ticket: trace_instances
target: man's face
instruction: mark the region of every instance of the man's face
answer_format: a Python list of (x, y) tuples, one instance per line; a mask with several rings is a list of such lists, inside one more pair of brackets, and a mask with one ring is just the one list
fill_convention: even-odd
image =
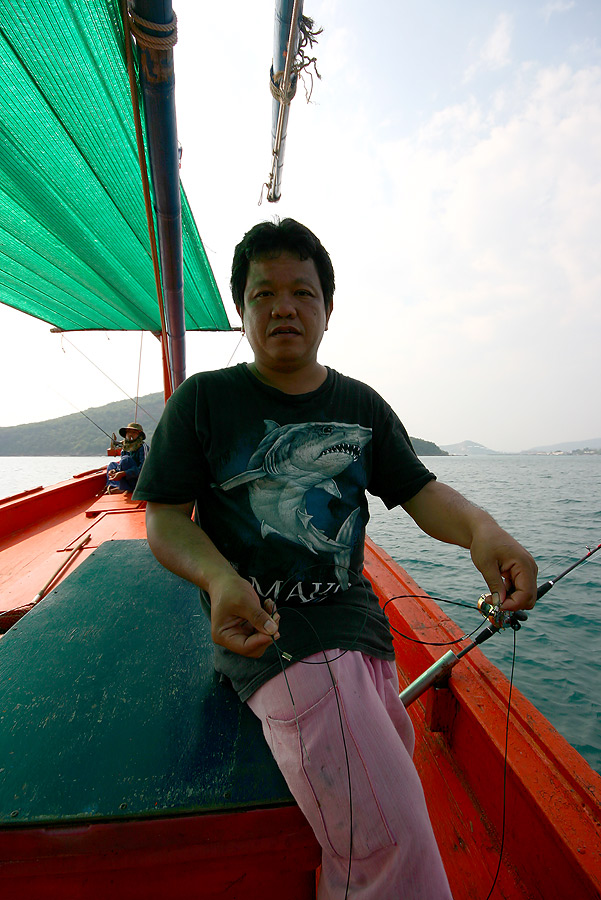
[(140, 432), (134, 429), (131, 429), (127, 428), (125, 434), (125, 439), (128, 441), (133, 441), (139, 436)]
[(331, 312), (326, 312), (320, 280), (313, 259), (303, 260), (289, 253), (283, 253), (277, 257), (251, 261), (244, 293), (244, 309), (240, 313), (249, 342), (253, 350), (258, 367), (280, 371), (292, 372), (315, 364), (318, 350)]

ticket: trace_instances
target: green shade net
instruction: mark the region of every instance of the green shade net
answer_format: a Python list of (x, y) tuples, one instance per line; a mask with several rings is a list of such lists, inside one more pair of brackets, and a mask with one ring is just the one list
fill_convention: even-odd
[[(0, 5), (0, 301), (65, 330), (99, 329), (160, 331), (160, 321), (136, 145), (118, 0), (11, 0)], [(188, 330), (230, 330), (230, 325), (183, 189), (182, 206), (186, 324)]]

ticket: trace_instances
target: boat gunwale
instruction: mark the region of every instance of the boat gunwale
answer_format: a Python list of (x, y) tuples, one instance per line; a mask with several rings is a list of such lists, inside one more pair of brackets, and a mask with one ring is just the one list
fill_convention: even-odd
[(43, 487), (30, 494), (13, 496), (0, 501), (0, 546), (15, 543), (23, 532), (35, 525), (41, 525), (55, 517), (58, 512), (67, 512), (72, 507), (100, 494), (105, 482), (106, 470), (103, 466), (97, 469), (75, 475), (71, 478), (47, 487)]

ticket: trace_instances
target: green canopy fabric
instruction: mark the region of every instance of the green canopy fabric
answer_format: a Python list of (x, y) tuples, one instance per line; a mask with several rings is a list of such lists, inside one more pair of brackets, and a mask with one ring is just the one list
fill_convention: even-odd
[[(12, 0), (3, 4), (0, 20), (0, 301), (64, 330), (161, 330), (137, 154), (118, 0)], [(187, 330), (230, 330), (230, 325), (183, 189), (182, 202), (186, 323)]]

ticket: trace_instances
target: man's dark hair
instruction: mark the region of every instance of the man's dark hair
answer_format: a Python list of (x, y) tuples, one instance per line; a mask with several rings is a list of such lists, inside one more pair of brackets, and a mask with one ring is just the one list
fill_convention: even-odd
[(239, 310), (244, 308), (244, 294), (250, 262), (261, 259), (274, 258), (284, 252), (299, 256), (300, 260), (312, 259), (318, 273), (327, 311), (331, 308), (335, 286), (334, 272), (330, 256), (316, 236), (305, 226), (290, 217), (280, 221), (259, 223), (247, 232), (235, 249), (232, 265), (230, 285), (234, 301)]

